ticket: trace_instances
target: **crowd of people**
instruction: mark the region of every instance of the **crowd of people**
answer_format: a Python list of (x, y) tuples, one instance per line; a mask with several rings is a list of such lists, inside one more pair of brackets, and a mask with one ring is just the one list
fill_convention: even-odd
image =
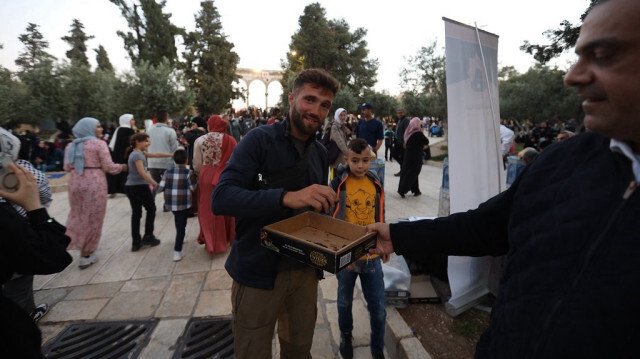
[[(131, 134), (123, 163), (112, 159), (119, 136), (132, 126), (130, 116), (123, 116), (111, 153), (98, 120), (86, 117), (74, 124), (62, 165), (70, 173), (70, 213), (66, 228), (48, 216), (45, 208), (51, 197), (38, 182), (43, 172), (31, 163), (18, 162), (22, 142), (4, 130), (0, 134), (3, 182), (0, 194), (3, 293), (0, 302), (3, 347), (27, 357), (40, 357), (40, 333), (33, 319), (33, 303), (21, 304), (4, 291), (13, 277), (60, 272), (72, 262), (67, 249), (80, 249), (82, 269), (94, 262), (109, 189), (105, 174), (128, 173), (124, 188), (132, 208), (132, 251), (159, 243), (153, 234), (154, 205), (150, 205), (157, 190), (164, 192), (164, 210), (173, 211), (176, 227), (175, 260), (180, 260), (185, 218), (195, 202), (201, 224), (201, 241), (211, 253), (231, 247), (224, 267), (233, 279), (231, 294), (235, 358), (270, 358), (276, 327), (282, 357), (310, 358), (317, 313), (317, 291), (322, 272), (260, 245), (261, 227), (311, 209), (362, 226), (377, 234), (376, 246), (337, 275), (338, 321), (340, 332), (340, 353), (343, 358), (353, 358), (353, 285), (359, 276), (369, 312), (371, 331), (370, 351), (374, 358), (384, 358), (384, 310), (381, 262), (392, 252), (416, 259), (432, 253), (460, 256), (507, 256), (489, 327), (477, 343), (476, 358), (640, 357), (635, 341), (640, 312), (633, 309), (640, 298), (638, 257), (640, 253), (640, 196), (636, 186), (640, 179), (639, 59), (640, 41), (635, 21), (640, 15), (640, 1), (607, 0), (596, 3), (585, 17), (576, 46), (578, 61), (566, 75), (565, 83), (576, 88), (583, 99), (585, 133), (575, 136), (570, 124), (556, 133), (547, 126), (532, 129), (528, 137), (537, 137), (538, 154), (508, 189), (467, 212), (412, 222), (384, 223), (384, 189), (370, 164), (386, 139), (394, 143), (390, 156), (401, 161), (399, 194), (421, 194), (412, 179), (428, 145), (421, 118), (410, 118), (399, 108), (397, 124), (390, 128), (373, 116), (373, 104), (366, 102), (359, 107), (361, 117), (354, 124), (344, 109), (337, 109), (327, 130), (321, 130), (340, 84), (323, 69), (306, 69), (299, 74), (288, 97), (289, 115), (235, 136), (233, 120), (214, 115), (205, 123), (195, 119), (171, 126), (166, 112), (158, 112), (157, 122), (143, 133)], [(324, 133), (345, 144), (337, 146), (344, 158), (330, 162), (325, 148), (316, 139)], [(177, 148), (190, 130), (202, 133), (193, 140), (191, 167), (188, 150)], [(142, 206), (147, 212), (144, 237), (138, 233)], [(555, 136), (557, 145), (542, 147), (540, 139), (551, 141)], [(95, 223), (83, 223), (82, 212), (88, 212)], [(506, 123), (505, 138), (516, 136)], [(329, 168), (334, 168), (333, 179), (329, 184)], [(506, 140), (502, 151), (511, 151)]]

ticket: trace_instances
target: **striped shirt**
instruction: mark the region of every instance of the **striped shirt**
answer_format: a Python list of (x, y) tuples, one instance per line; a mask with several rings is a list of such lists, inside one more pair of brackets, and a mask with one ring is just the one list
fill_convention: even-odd
[(157, 188), (157, 192), (164, 192), (165, 208), (171, 211), (178, 211), (190, 208), (192, 204), (192, 191), (196, 190), (197, 183), (193, 172), (184, 165), (175, 164), (172, 168), (166, 170)]

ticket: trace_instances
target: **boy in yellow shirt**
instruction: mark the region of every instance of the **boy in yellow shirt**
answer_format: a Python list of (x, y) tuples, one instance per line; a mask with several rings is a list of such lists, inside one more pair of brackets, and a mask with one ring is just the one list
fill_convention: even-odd
[[(356, 278), (360, 276), (363, 293), (367, 302), (370, 317), (371, 333), (371, 352), (374, 359), (383, 358), (385, 324), (386, 318), (384, 283), (380, 256), (367, 254), (336, 274), (338, 281), (338, 303), (339, 327), (341, 332), (340, 353), (344, 359), (353, 359), (352, 335), (353, 323), (352, 310), (353, 294)], [(367, 142), (361, 138), (356, 138), (348, 144), (348, 154), (345, 158), (346, 166), (342, 165), (337, 168), (337, 177), (331, 182), (331, 186), (339, 197), (339, 201), (332, 213), (333, 217), (362, 226), (376, 222), (384, 222), (384, 192), (379, 180), (375, 173), (368, 170), (373, 154)]]

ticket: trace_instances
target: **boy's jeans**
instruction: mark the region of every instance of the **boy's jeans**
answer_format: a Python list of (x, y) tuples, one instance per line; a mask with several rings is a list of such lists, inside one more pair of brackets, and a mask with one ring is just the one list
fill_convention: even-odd
[(385, 326), (386, 320), (385, 297), (383, 274), (381, 266), (381, 260), (379, 257), (368, 260), (358, 260), (356, 263), (356, 268), (350, 271), (345, 269), (337, 273), (338, 283), (338, 296), (337, 300), (339, 320), (339, 328), (342, 333), (352, 333), (353, 327), (352, 305), (353, 299), (353, 294), (356, 278), (360, 276), (362, 290), (366, 300), (370, 317), (371, 335), (371, 353), (376, 354), (383, 353)]
[(176, 234), (174, 247), (174, 251), (180, 252), (182, 249), (185, 236), (185, 232), (187, 223), (188, 216), (190, 211), (189, 209), (184, 209), (186, 210), (173, 211), (175, 227), (176, 229)]

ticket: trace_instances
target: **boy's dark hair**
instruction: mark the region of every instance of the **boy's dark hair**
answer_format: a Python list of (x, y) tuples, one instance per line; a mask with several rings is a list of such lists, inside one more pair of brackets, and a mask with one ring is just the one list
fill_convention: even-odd
[(293, 89), (294, 94), (302, 87), (307, 83), (316, 85), (320, 87), (328, 89), (332, 92), (334, 96), (338, 91), (340, 87), (340, 83), (334, 77), (324, 70), (316, 68), (303, 70), (297, 77), (294, 82)]
[(362, 138), (355, 138), (350, 141), (347, 146), (349, 150), (350, 150), (358, 154), (361, 154), (364, 149), (368, 150), (369, 145), (367, 141)]
[(182, 149), (178, 149), (174, 152), (173, 156), (174, 162), (177, 164), (186, 164), (187, 162), (187, 154), (186, 150)]

